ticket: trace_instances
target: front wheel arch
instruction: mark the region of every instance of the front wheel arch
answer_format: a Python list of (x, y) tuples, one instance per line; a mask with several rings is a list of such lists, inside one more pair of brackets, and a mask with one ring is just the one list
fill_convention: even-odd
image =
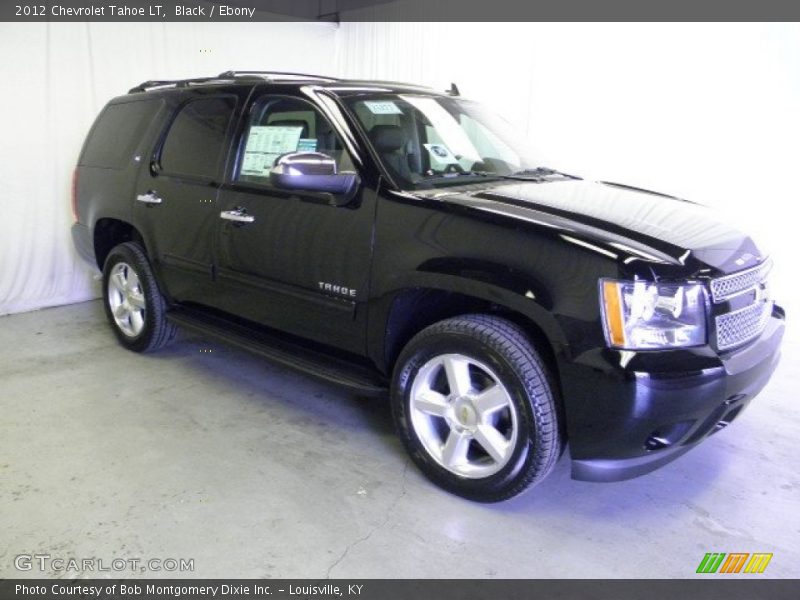
[(511, 321), (523, 330), (545, 360), (556, 380), (560, 382), (557, 355), (564, 342), (551, 334), (557, 326), (551, 314), (547, 325), (536, 318), (519, 310), (513, 303), (487, 299), (477, 295), (436, 288), (416, 287), (403, 289), (381, 299), (371, 307), (371, 311), (384, 326), (373, 331), (380, 332), (380, 339), (373, 338), (370, 343), (372, 355), (379, 367), (387, 373), (391, 372), (402, 349), (415, 335), (430, 325), (445, 319), (468, 314), (483, 314), (494, 315)]

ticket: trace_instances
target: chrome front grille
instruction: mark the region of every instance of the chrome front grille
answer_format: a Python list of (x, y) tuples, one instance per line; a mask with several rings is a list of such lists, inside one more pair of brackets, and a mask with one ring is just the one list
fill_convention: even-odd
[(726, 300), (751, 290), (757, 285), (763, 283), (766, 279), (768, 273), (772, 266), (772, 261), (768, 258), (758, 266), (713, 280), (711, 282), (712, 299), (716, 303), (722, 302)]
[(717, 344), (718, 350), (727, 350), (748, 342), (762, 333), (772, 312), (773, 303), (769, 296), (766, 278), (771, 266), (771, 261), (767, 260), (756, 267), (710, 281), (712, 299), (716, 304), (746, 295), (745, 305), (716, 316), (715, 321)]
[(760, 335), (763, 330), (772, 311), (772, 302), (768, 301), (757, 304), (753, 304), (745, 308), (721, 315), (716, 317), (717, 341), (717, 347), (721, 350), (729, 349), (744, 343)]

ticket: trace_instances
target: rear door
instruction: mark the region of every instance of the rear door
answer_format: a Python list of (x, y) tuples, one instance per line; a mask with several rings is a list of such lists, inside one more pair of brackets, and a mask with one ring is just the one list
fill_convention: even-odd
[(173, 300), (202, 302), (212, 281), (213, 243), (218, 214), (217, 201), (224, 161), (229, 149), (236, 109), (243, 101), (236, 93), (212, 93), (198, 91), (174, 105), (172, 115), (149, 160), (149, 168), (142, 168), (137, 184), (134, 205), (136, 220), (147, 235), (146, 240), (151, 260), (167, 293)]

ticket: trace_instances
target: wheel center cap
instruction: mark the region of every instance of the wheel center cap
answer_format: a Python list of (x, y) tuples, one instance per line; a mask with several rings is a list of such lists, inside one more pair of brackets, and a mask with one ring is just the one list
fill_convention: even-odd
[(477, 413), (470, 399), (465, 397), (460, 397), (455, 400), (452, 406), (452, 412), (454, 424), (460, 429), (468, 431), (475, 430), (477, 423)]

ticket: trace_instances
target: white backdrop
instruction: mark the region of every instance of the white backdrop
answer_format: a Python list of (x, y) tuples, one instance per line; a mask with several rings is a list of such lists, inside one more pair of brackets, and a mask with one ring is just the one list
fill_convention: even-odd
[[(670, 193), (715, 206), (749, 232), (777, 259), (773, 280), (776, 296), (790, 309), (800, 305), (800, 285), (794, 276), (795, 206), (800, 200), (800, 181), (794, 173), (800, 158), (800, 24), (496, 24), (347, 22), (337, 27), (323, 24), (196, 24), (0, 25), (0, 49), (5, 57), (20, 56), (25, 60), (3, 60), (0, 75), (7, 90), (36, 92), (0, 94), (0, 119), (5, 138), (0, 157), (0, 178), (6, 185), (4, 218), (0, 220), (0, 314), (81, 300), (93, 295), (88, 269), (80, 267), (69, 242), (69, 181), (79, 148), (92, 119), (107, 99), (146, 79), (208, 75), (232, 68), (297, 70), (357, 77), (406, 80), (445, 89), (454, 80), (464, 96), (484, 101), (526, 132), (551, 166), (592, 178), (623, 182)], [(390, 6), (361, 13), (380, 20)]]
[(79, 259), (72, 245), (69, 229), (72, 222), (70, 192), (72, 172), (86, 134), (98, 112), (109, 99), (146, 80), (212, 75), (231, 69), (275, 69), (332, 72), (336, 27), (330, 24), (255, 23), (251, 24), (174, 23), (168, 24), (127, 23), (70, 24), (4, 23), (0, 25), (0, 80), (4, 89), (0, 97), (0, 131), (4, 140), (0, 149), (0, 178), (4, 191), (0, 224), (0, 315), (79, 301), (97, 296), (98, 286), (92, 282), (93, 271)]

